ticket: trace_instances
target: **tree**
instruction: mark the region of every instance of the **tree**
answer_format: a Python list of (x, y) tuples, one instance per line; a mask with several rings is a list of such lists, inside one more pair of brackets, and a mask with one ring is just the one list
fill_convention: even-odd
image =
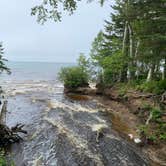
[(96, 65), (96, 61), (101, 67), (102, 65), (102, 61), (105, 55), (104, 51), (103, 53), (104, 49), (104, 33), (101, 31), (100, 31), (97, 36), (94, 40), (92, 44), (92, 47), (90, 51), (90, 56), (92, 59), (94, 64)]
[[(157, 1), (149, 0), (141, 1), (143, 0), (116, 0), (116, 4), (113, 6), (114, 12), (111, 16), (111, 21), (105, 21), (106, 23), (104, 31), (99, 33), (95, 39), (92, 45), (91, 57), (97, 61), (100, 67), (102, 67), (104, 71), (109, 71), (110, 77), (114, 80), (116, 80), (118, 75), (119, 80), (123, 82), (129, 80), (142, 79), (147, 77), (147, 81), (153, 80), (165, 79), (166, 77), (166, 50), (165, 46), (166, 42), (166, 11), (165, 13), (166, 1), (162, 0)], [(113, 79), (114, 75), (113, 73), (116, 73), (116, 79)]]
[(149, 81), (153, 79), (155, 79), (156, 75), (159, 70), (158, 70), (161, 66), (161, 62), (163, 62), (165, 58), (165, 54), (166, 50), (164, 46), (166, 43), (166, 36), (165, 38), (166, 32), (166, 19), (165, 21), (166, 14), (165, 9), (166, 5), (166, 1), (164, 0), (153, 1), (151, 0), (150, 0), (143, 1), (138, 1), (136, 5), (136, 10), (142, 11), (138, 14), (138, 18), (136, 22), (135, 21), (136, 28), (136, 32), (141, 42), (141, 48), (143, 51), (141, 52), (142, 56), (142, 60), (145, 62), (148, 67), (148, 72), (147, 81)]
[(78, 67), (79, 65), (82, 69), (83, 70), (86, 72), (90, 72), (88, 70), (90, 66), (88, 65), (90, 65), (89, 62), (89, 61), (83, 53), (80, 53), (80, 55), (77, 61), (78, 63)]
[[(77, 8), (77, 4), (82, 0), (41, 0), (41, 4), (37, 5), (31, 9), (31, 15), (36, 16), (37, 16), (37, 20), (38, 22), (43, 24), (44, 23), (49, 19), (51, 19), (55, 21), (61, 21), (62, 13), (64, 11), (68, 12), (71, 15)], [(99, 0), (99, 1), (102, 6), (105, 0)], [(95, 0), (87, 0), (87, 2), (91, 2)]]
[(4, 50), (3, 45), (2, 47), (2, 43), (0, 43), (0, 73), (1, 73), (5, 71), (9, 74), (10, 74), (10, 70), (6, 65), (5, 63), (7, 60), (3, 58)]

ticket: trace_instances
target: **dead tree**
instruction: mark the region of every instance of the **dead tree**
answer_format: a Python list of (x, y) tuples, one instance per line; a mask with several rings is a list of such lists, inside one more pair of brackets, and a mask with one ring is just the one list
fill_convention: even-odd
[(19, 133), (22, 133), (27, 134), (27, 131), (23, 130), (24, 125), (20, 124), (18, 124), (15, 126), (11, 128), (9, 128), (5, 123), (5, 121), (6, 117), (5, 119), (7, 108), (7, 101), (3, 101), (3, 103), (1, 100), (0, 120), (0, 147), (5, 147), (14, 143), (18, 143), (18, 142), (23, 139), (19, 136), (18, 132)]

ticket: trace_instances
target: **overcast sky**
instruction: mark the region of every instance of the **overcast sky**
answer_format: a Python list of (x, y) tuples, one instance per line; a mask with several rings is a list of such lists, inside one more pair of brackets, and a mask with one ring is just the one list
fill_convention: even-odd
[(104, 20), (108, 18), (111, 11), (111, 9), (107, 3), (102, 9), (98, 4), (94, 2), (90, 4), (86, 4), (84, 0), (80, 4), (75, 14), (71, 16), (65, 15), (60, 23), (47, 22), (44, 26), (37, 24), (35, 17), (30, 16), (30, 9), (41, 0), (1, 0), (0, 3), (1, 8), (0, 13), (0, 41), (4, 41), (3, 42), (5, 49), (5, 56), (8, 60), (15, 61), (34, 61), (69, 62), (75, 62), (79, 55), (79, 53), (85, 53), (87, 56), (91, 45), (92, 41), (99, 31), (103, 28)]

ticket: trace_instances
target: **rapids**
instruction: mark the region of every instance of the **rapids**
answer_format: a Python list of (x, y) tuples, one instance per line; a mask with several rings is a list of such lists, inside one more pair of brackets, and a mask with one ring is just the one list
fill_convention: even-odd
[(14, 161), (16, 166), (144, 166), (148, 165), (148, 162), (143, 154), (139, 150), (137, 147), (114, 134), (111, 121), (105, 109), (96, 101), (88, 97), (82, 97), (78, 96), (79, 101), (74, 97), (68, 97), (63, 94), (63, 86), (57, 82), (51, 81), (30, 81), (18, 82), (8, 81), (3, 85), (8, 101), (8, 109), (6, 117), (6, 124), (9, 126), (13, 126), (18, 123), (21, 123), (25, 124), (25, 128), (29, 133), (26, 135), (22, 135), (24, 140), (21, 143), (13, 145), (10, 150), (10, 156)]

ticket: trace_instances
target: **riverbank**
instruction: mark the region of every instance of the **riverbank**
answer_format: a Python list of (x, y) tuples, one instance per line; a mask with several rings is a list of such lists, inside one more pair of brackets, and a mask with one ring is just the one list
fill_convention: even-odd
[[(150, 93), (144, 93), (137, 91), (133, 89), (130, 89), (123, 91), (117, 87), (112, 87), (114, 88), (107, 89), (103, 91), (103, 95), (101, 92), (96, 94), (97, 90), (93, 88), (80, 88), (75, 90), (75, 94), (69, 95), (76, 99), (76, 98), (81, 99), (80, 94), (84, 94), (82, 98), (88, 97), (92, 100), (96, 100), (102, 107), (106, 108), (108, 113), (111, 120), (113, 129), (123, 138), (130, 142), (137, 143), (141, 150), (143, 152), (148, 155), (152, 166), (157, 166), (155, 165), (162, 166), (166, 165), (166, 149), (165, 140), (160, 139), (158, 138), (150, 139), (151, 137), (145, 139), (141, 134), (143, 127), (149, 126), (150, 130), (148, 134), (152, 134), (158, 130), (157, 125), (152, 119), (149, 119), (150, 113), (147, 107), (156, 108), (160, 105), (157, 103), (154, 95)], [(165, 109), (163, 112), (162, 120), (165, 122)]]

